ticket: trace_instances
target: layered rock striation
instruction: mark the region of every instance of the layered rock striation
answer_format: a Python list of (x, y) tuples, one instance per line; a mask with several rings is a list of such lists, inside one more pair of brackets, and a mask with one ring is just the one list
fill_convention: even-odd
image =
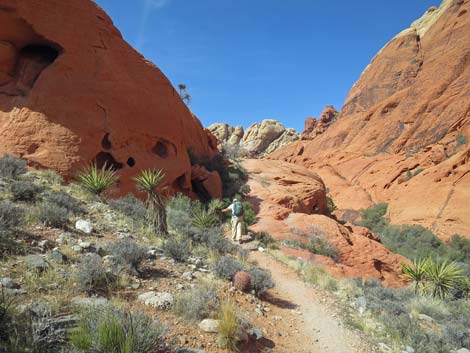
[(393, 224), (419, 224), (430, 228), (445, 240), (456, 233), (470, 237), (470, 219), (468, 215), (470, 195), (470, 49), (470, 1), (444, 0), (439, 8), (432, 7), (418, 20), (384, 46), (367, 67), (352, 88), (338, 117), (320, 134), (312, 133), (311, 122), (307, 122), (307, 128), (303, 135), (304, 139), (275, 151), (269, 157), (303, 165), (319, 174), (330, 190), (336, 205), (343, 210), (357, 210), (368, 207), (374, 203), (385, 202), (389, 204), (388, 216)]

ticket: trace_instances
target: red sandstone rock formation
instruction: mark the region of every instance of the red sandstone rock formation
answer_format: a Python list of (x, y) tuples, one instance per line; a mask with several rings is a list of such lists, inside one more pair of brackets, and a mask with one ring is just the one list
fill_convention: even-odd
[(328, 105), (323, 111), (318, 121), (314, 118), (306, 118), (304, 126), (304, 130), (301, 136), (301, 140), (311, 140), (317, 136), (324, 133), (337, 117), (338, 116), (338, 112), (332, 105)]
[(424, 16), (394, 38), (376, 55), (352, 88), (337, 120), (322, 134), (315, 137), (310, 141), (299, 141), (274, 152), (269, 157), (301, 164), (318, 173), (325, 182), (337, 206), (344, 210), (358, 210), (379, 202), (386, 202), (390, 205), (388, 215), (394, 224), (418, 224), (429, 227), (445, 240), (455, 233), (470, 237), (469, 201), (470, 196), (470, 2), (461, 0), (444, 0), (439, 9), (431, 8)]
[(391, 252), (382, 245), (377, 237), (364, 228), (348, 224), (342, 225), (333, 219), (324, 215), (327, 211), (325, 186), (320, 178), (316, 174), (301, 166), (274, 160), (244, 160), (243, 165), (249, 173), (249, 183), (250, 188), (249, 199), (255, 206), (258, 222), (250, 228), (254, 231), (267, 232), (277, 239), (297, 239), (304, 242), (306, 237), (300, 236), (299, 231), (308, 234), (313, 232), (331, 242), (339, 251), (339, 259), (335, 262), (329, 257), (314, 255), (309, 252), (287, 248), (282, 248), (287, 254), (315, 260), (322, 262), (330, 272), (336, 276), (350, 278), (359, 277), (378, 279), (390, 286), (399, 286), (404, 284), (401, 274), (401, 263), (408, 261), (401, 256)]
[[(95, 160), (100, 164), (107, 163), (120, 172), (119, 194), (134, 190), (131, 180), (142, 168), (164, 168), (166, 175), (166, 183), (174, 191), (191, 192), (191, 167), (187, 151), (191, 149), (194, 154), (207, 157), (217, 153), (216, 140), (190, 112), (163, 73), (127, 44), (106, 14), (91, 0), (26, 0), (20, 1), (0, 0), (0, 153), (9, 152), (26, 158), (31, 165), (55, 169), (69, 177), (84, 164)], [(220, 187), (220, 180), (211, 187)], [(220, 194), (220, 190), (212, 190), (211, 193)], [(211, 174), (211, 181), (219, 178)]]

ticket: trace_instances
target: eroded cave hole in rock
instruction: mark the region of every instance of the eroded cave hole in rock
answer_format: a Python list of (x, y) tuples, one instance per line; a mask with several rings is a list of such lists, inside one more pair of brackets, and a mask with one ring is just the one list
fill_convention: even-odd
[(105, 164), (108, 168), (110, 168), (116, 171), (117, 170), (122, 169), (123, 167), (122, 163), (116, 161), (114, 157), (110, 153), (102, 151), (96, 155), (95, 160), (98, 168), (102, 168)]
[(43, 70), (54, 62), (60, 54), (59, 50), (50, 45), (40, 44), (31, 44), (22, 48), (19, 53), (16, 69), (16, 75), (19, 87), (28, 88), (32, 88), (34, 84)]
[(134, 167), (135, 165), (135, 159), (133, 157), (129, 157), (127, 161), (128, 162), (126, 162), (129, 167)]
[(161, 141), (158, 141), (154, 146), (152, 149), (152, 152), (162, 158), (167, 158), (169, 153), (168, 154), (168, 149), (166, 145)]
[(105, 149), (111, 149), (112, 147), (112, 145), (109, 139), (109, 133), (106, 133), (103, 138), (101, 144), (104, 150)]

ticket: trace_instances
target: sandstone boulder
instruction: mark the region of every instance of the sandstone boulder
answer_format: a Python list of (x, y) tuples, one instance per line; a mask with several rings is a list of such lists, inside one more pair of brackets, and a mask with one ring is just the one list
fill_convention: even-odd
[(52, 0), (37, 1), (33, 0), (15, 1), (0, 0), (0, 92), (0, 153), (12, 153), (27, 159), (32, 166), (54, 169), (70, 178), (85, 164), (95, 161), (100, 165), (106, 163), (119, 172), (120, 182), (115, 191), (119, 195), (135, 191), (132, 179), (141, 169), (162, 168), (166, 174), (165, 183), (172, 192), (191, 193), (191, 166), (187, 150), (199, 156), (211, 157), (218, 152), (215, 139), (189, 110), (164, 74), (152, 63), (148, 61), (125, 41), (108, 16), (93, 0), (56, 1)]
[(289, 255), (322, 262), (333, 275), (340, 277), (354, 278), (359, 276), (365, 278), (378, 279), (390, 286), (399, 286), (405, 284), (401, 276), (401, 263), (408, 261), (401, 256), (391, 252), (382, 244), (376, 236), (363, 227), (358, 227), (348, 224), (342, 225), (334, 219), (327, 216), (326, 195), (325, 186), (319, 176), (313, 173), (304, 167), (279, 161), (260, 159), (244, 160), (243, 165), (250, 175), (248, 183), (250, 187), (249, 200), (254, 204), (258, 219), (257, 223), (250, 228), (254, 231), (268, 233), (278, 240), (293, 239), (304, 242), (306, 238), (305, 234), (314, 234), (324, 238), (338, 249), (338, 255), (336, 262), (327, 256), (315, 255), (307, 251), (288, 248), (282, 248)]

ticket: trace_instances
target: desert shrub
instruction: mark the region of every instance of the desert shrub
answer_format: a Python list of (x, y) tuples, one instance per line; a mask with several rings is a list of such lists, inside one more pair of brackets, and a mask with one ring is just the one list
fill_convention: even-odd
[(124, 238), (111, 243), (107, 247), (107, 251), (119, 261), (132, 269), (137, 269), (141, 263), (146, 257), (147, 249), (133, 240), (129, 238)]
[(125, 196), (117, 199), (109, 200), (109, 206), (113, 209), (121, 213), (128, 218), (137, 224), (141, 224), (145, 223), (147, 212), (144, 203), (133, 195), (129, 194)]
[(365, 209), (362, 213), (362, 220), (359, 225), (366, 227), (376, 233), (380, 233), (388, 223), (384, 217), (386, 213), (388, 206), (386, 203), (382, 203), (369, 207), (371, 208)]
[(466, 136), (462, 135), (458, 135), (456, 138), (456, 146), (458, 147), (467, 143), (467, 139)]
[(173, 307), (174, 312), (178, 315), (183, 317), (187, 320), (196, 321), (211, 317), (219, 310), (219, 301), (217, 295), (217, 289), (212, 283), (201, 283), (188, 291), (179, 293), (176, 297)]
[(100, 195), (112, 186), (117, 182), (118, 178), (115, 171), (112, 167), (104, 164), (100, 169), (96, 163), (94, 163), (88, 166), (87, 166), (77, 175), (77, 179), (83, 188), (87, 190), (93, 194)]
[(64, 345), (66, 339), (65, 330), (52, 326), (50, 318), (51, 314), (48, 307), (43, 308), (43, 310), (25, 310), (17, 305), (15, 301), (12, 301), (7, 298), (6, 302), (2, 301), (6, 298), (2, 294), (3, 290), (0, 287), (0, 316), (4, 308), (5, 302), (7, 306), (5, 313), (0, 319), (0, 351), (11, 353), (51, 353), (59, 351)]
[(284, 242), (285, 245), (306, 250), (312, 253), (329, 257), (336, 261), (338, 260), (339, 256), (339, 250), (328, 240), (324, 238), (323, 232), (316, 227), (311, 227), (311, 229), (308, 233), (296, 228), (290, 229), (293, 233), (302, 237), (305, 241), (301, 241), (293, 239), (286, 239)]
[(24, 218), (24, 213), (22, 209), (16, 206), (12, 203), (8, 201), (0, 201), (0, 257), (4, 256), (7, 254), (18, 252), (20, 248), (19, 244), (14, 240), (14, 233), (16, 228), (20, 226), (23, 222)]
[(36, 214), (38, 221), (47, 226), (57, 228), (65, 228), (69, 220), (69, 213), (67, 209), (57, 204), (49, 202), (42, 202), (37, 205)]
[(22, 209), (16, 206), (12, 203), (8, 201), (0, 201), (0, 223), (4, 228), (4, 230), (16, 228), (16, 227), (20, 226), (23, 222), (24, 213)]
[(246, 225), (253, 225), (255, 222), (256, 224), (256, 213), (255, 213), (253, 205), (250, 202), (246, 201), (242, 201), (243, 206), (244, 210), (244, 221)]
[(194, 231), (192, 216), (192, 201), (187, 197), (180, 194), (172, 198), (168, 201), (166, 206), (167, 210), (167, 222), (170, 229), (181, 235), (190, 236)]
[(65, 209), (72, 214), (77, 215), (83, 214), (85, 212), (80, 202), (75, 198), (63, 191), (48, 190), (41, 194), (43, 201), (53, 204)]
[(54, 185), (62, 185), (64, 182), (64, 178), (56, 171), (52, 169), (46, 169), (38, 172), (43, 178), (43, 179), (47, 184)]
[(223, 256), (214, 264), (213, 269), (214, 273), (220, 278), (228, 280), (232, 280), (235, 273), (244, 269), (244, 266), (235, 258), (231, 256)]
[(301, 270), (303, 276), (306, 281), (319, 287), (325, 290), (334, 291), (338, 290), (338, 284), (337, 280), (328, 273), (322, 266), (311, 263), (306, 263)]
[(465, 238), (455, 233), (448, 244), (449, 248), (448, 249), (448, 258), (453, 261), (468, 263), (470, 264), (470, 239)]
[(212, 250), (217, 252), (222, 255), (224, 254), (231, 253), (235, 250), (235, 245), (233, 244), (225, 238), (223, 233), (223, 229), (219, 227), (214, 227), (203, 232), (199, 234), (200, 244)]
[(152, 353), (159, 350), (163, 346), (164, 342), (165, 329), (164, 325), (140, 311), (132, 311), (109, 306), (104, 306), (86, 310), (81, 313), (80, 319), (78, 327), (71, 333), (70, 338), (71, 343), (79, 352), (96, 353)]
[(336, 210), (337, 210), (337, 206), (335, 204), (333, 200), (330, 196), (327, 196), (327, 206), (329, 213), (331, 213)]
[(176, 236), (165, 240), (162, 245), (162, 249), (165, 255), (179, 262), (183, 262), (188, 259), (191, 253), (191, 244), (189, 240), (181, 236)]
[(415, 176), (419, 174), (423, 171), (425, 170), (421, 168), (417, 168), (413, 173), (413, 176)]
[(6, 154), (0, 158), (0, 178), (13, 179), (17, 178), (18, 176), (27, 173), (27, 163), (26, 161), (11, 155)]
[(217, 341), (220, 346), (231, 351), (238, 351), (239, 335), (240, 326), (236, 311), (236, 307), (233, 303), (227, 302), (222, 302), (218, 317), (219, 321), (218, 332), (218, 337)]
[(107, 291), (111, 287), (114, 282), (114, 279), (111, 274), (107, 273), (105, 267), (104, 267), (102, 258), (98, 255), (93, 253), (87, 253), (89, 254), (82, 255), (76, 271), (76, 275), (77, 285), (80, 290), (88, 292)]
[(258, 268), (252, 267), (248, 271), (250, 278), (250, 286), (257, 296), (261, 295), (269, 289), (274, 287), (274, 283), (272, 279), (271, 274), (267, 271)]
[(267, 248), (275, 246), (276, 242), (276, 241), (269, 233), (265, 232), (254, 232), (253, 235), (255, 240), (260, 242), (262, 244)]
[(28, 180), (20, 180), (14, 181), (10, 184), (10, 191), (12, 195), (12, 199), (15, 201), (29, 201), (27, 202), (35, 201), (38, 195), (42, 189), (41, 187)]
[(386, 226), (379, 235), (384, 245), (392, 251), (400, 254), (408, 258), (413, 259), (420, 257), (437, 256), (443, 255), (443, 242), (435, 236), (432, 232), (422, 226), (416, 225), (409, 226), (407, 225), (395, 226)]

